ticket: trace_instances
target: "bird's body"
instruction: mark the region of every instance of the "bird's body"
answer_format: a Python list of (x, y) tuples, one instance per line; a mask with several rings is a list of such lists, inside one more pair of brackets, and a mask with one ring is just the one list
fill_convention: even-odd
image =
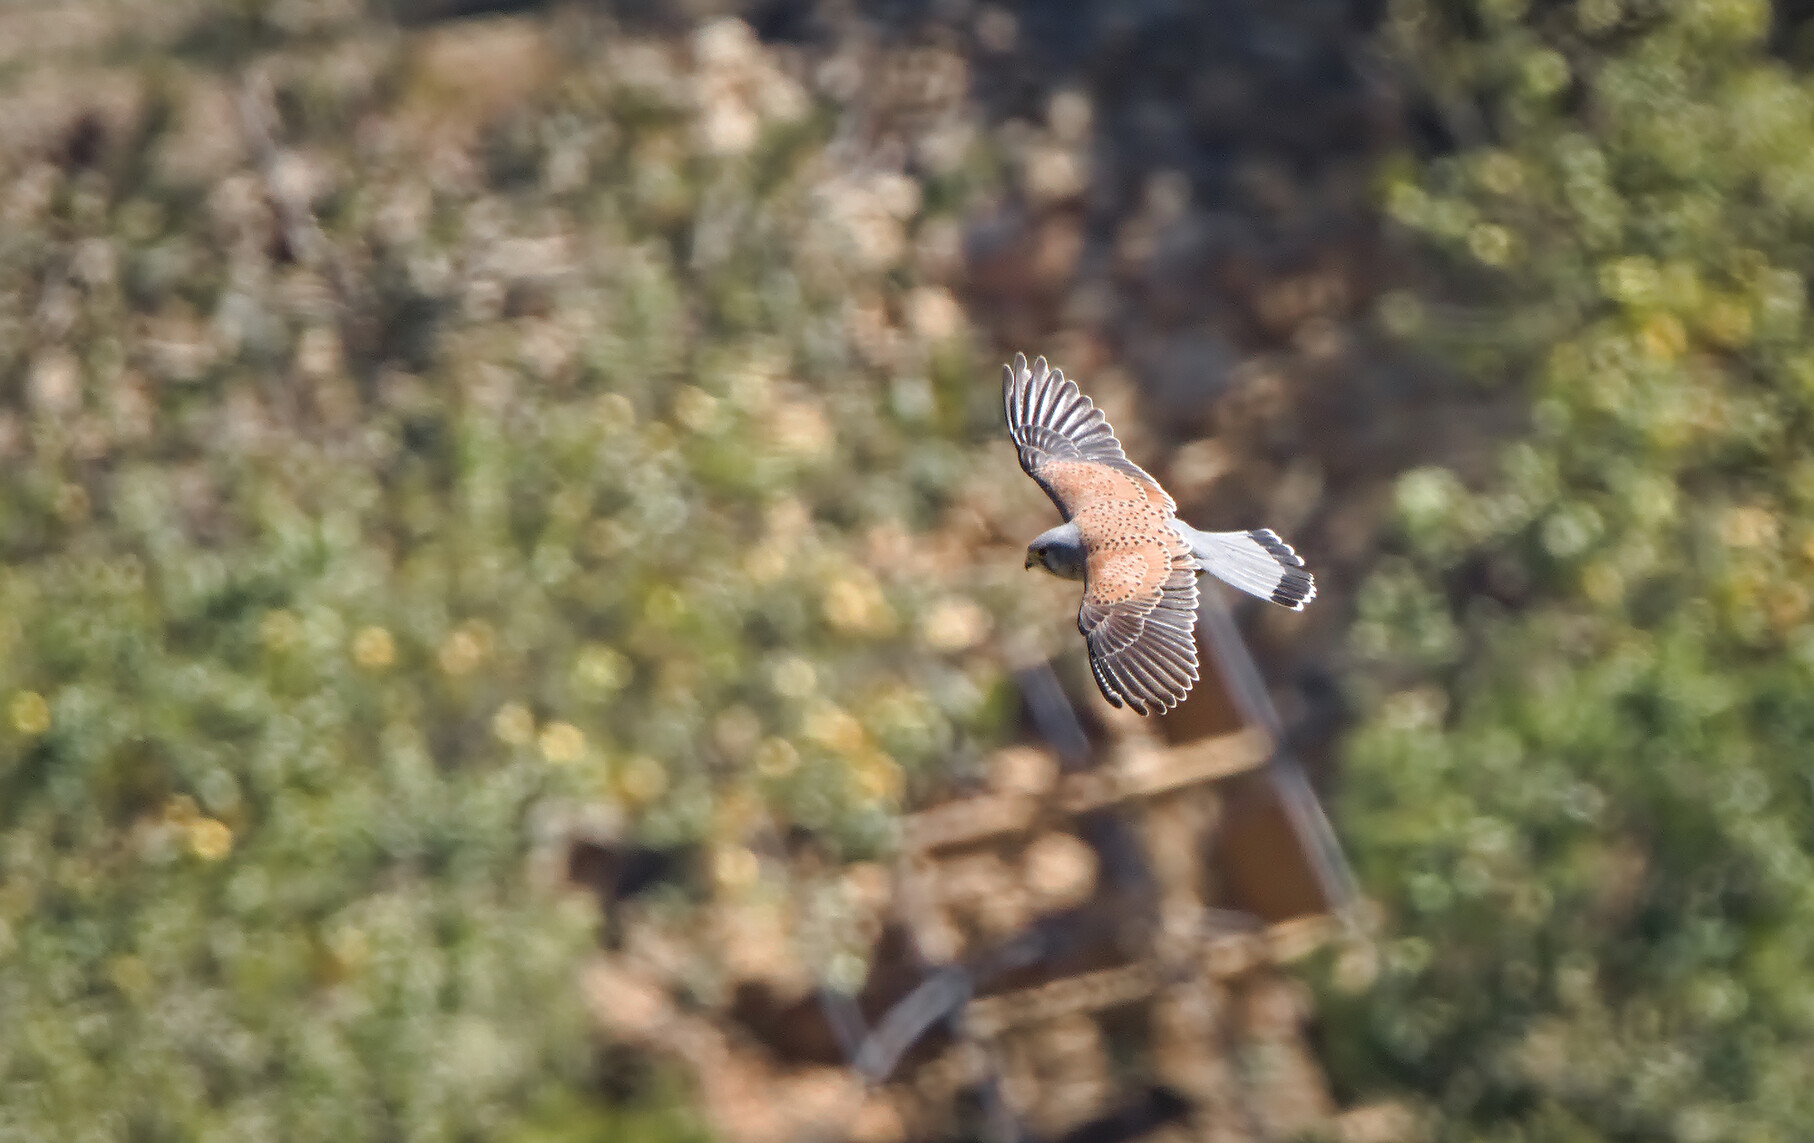
[(1004, 369), (1004, 407), (1022, 467), (1047, 492), (1066, 520), (1029, 544), (1026, 564), (1085, 584), (1078, 623), (1088, 645), (1093, 673), (1106, 698), (1117, 707), (1126, 704), (1143, 714), (1169, 709), (1183, 699), (1199, 676), (1194, 633), (1197, 603), (1197, 573), (1204, 570), (1249, 593), (1298, 611), (1316, 595), (1314, 581), (1292, 549), (1269, 530), (1204, 533), (1175, 518), (1175, 502), (1151, 476), (1128, 460), (1103, 416), (1074, 384), (1040, 358), (1030, 368), (1023, 354)]

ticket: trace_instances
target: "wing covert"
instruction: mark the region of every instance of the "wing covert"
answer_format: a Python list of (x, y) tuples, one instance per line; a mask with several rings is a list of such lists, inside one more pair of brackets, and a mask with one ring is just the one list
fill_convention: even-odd
[[(1185, 698), (1200, 675), (1194, 630), (1198, 603), (1197, 567), (1186, 545), (1170, 536), (1149, 535), (1105, 555), (1092, 554), (1077, 623), (1087, 645), (1092, 671), (1106, 699), (1114, 706), (1128, 705), (1143, 715), (1169, 710)], [(1129, 570), (1137, 561), (1139, 572)]]

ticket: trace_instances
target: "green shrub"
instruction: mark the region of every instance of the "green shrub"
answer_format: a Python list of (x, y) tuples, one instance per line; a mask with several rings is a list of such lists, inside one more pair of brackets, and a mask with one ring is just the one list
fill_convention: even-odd
[[(596, 920), (531, 872), (575, 807), (608, 806), (644, 836), (741, 843), (767, 807), (855, 849), (880, 844), (905, 781), (991, 719), (999, 668), (979, 647), (1003, 593), (968, 572), (967, 506), (988, 501), (967, 444), (995, 415), (948, 295), (916, 284), (913, 243), (927, 232), (915, 184), (896, 175), (844, 173), (827, 157), (832, 118), (735, 23), (713, 24), (680, 46), (612, 37), (576, 14), (400, 33), (343, 14), (285, 32), (249, 10), (169, 19), (164, 51), (28, 60), (0, 81), (9, 133), (0, 174), (0, 811), (0, 1139), (469, 1139), (514, 1133), (541, 1108), (584, 1106), (588, 1040), (573, 977)], [(242, 147), (240, 118), (263, 100), (268, 80), (278, 154)]]
[(1814, 88), (1804, 70), (1771, 52), (1772, 11), (1758, 2), (1401, 3), (1392, 5), (1384, 34), (1463, 146), (1391, 180), (1389, 213), (1429, 243), (1453, 302), (1400, 297), (1386, 313), (1400, 329), (1420, 327), (1479, 383), (1521, 385), (1531, 396), (1530, 434), (1504, 451), (1496, 475), (1471, 489), (1446, 471), (1414, 471), (1399, 484), (1401, 547), (1364, 589), (1353, 646), (1369, 670), (1355, 682), (1369, 715), (1349, 745), (1344, 819), (1365, 881), (1389, 912), (1379, 957), (1350, 952), (1336, 968), (1327, 1008), (1338, 1080), (1358, 1091), (1407, 1091), (1422, 1101), (1443, 1139), (1798, 1139), (1814, 1116), (1814, 701), (1814, 625), (1808, 612), (1814, 573), (1814, 337), (1804, 290), (1814, 259)]

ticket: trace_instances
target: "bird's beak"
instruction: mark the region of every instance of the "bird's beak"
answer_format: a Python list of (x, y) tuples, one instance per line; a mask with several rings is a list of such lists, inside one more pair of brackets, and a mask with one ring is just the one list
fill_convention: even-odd
[(1029, 550), (1026, 555), (1024, 569), (1033, 569), (1039, 562), (1035, 553)]

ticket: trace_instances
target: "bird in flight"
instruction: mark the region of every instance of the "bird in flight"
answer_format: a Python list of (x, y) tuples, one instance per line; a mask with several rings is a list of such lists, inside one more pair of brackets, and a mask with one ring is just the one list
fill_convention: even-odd
[(1204, 533), (1177, 519), (1175, 503), (1153, 477), (1129, 460), (1103, 415), (1074, 383), (1040, 357), (1030, 365), (1019, 353), (1003, 370), (1003, 398), (1009, 430), (1023, 468), (1054, 502), (1066, 522), (1037, 536), (1027, 548), (1026, 565), (1085, 584), (1077, 624), (1086, 641), (1093, 675), (1109, 703), (1146, 715), (1173, 708), (1188, 694), (1199, 675), (1194, 629), (1198, 604), (1197, 572), (1206, 571), (1246, 593), (1298, 611), (1316, 596), (1314, 580), (1292, 548), (1269, 529)]

